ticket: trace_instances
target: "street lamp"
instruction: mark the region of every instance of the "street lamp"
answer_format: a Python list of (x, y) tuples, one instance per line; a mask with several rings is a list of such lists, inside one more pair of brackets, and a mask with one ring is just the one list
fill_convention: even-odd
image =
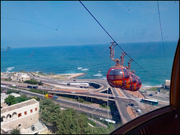
[[(108, 108), (108, 89), (107, 92), (107, 115), (109, 121), (109, 117)], [(108, 124), (109, 126), (109, 122), (108, 120)]]

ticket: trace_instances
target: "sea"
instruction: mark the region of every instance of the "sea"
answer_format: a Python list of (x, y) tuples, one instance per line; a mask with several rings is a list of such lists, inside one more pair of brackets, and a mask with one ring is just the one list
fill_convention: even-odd
[[(6, 50), (1, 51), (1, 72), (17, 72), (22, 70), (30, 72), (36, 72), (40, 71), (46, 73), (64, 74), (67, 73), (87, 73), (84, 75), (79, 77), (79, 79), (106, 79), (107, 72), (111, 67), (115, 65), (115, 62), (110, 59), (110, 54), (109, 43), (106, 44), (86, 45), (59, 46), (47, 47), (35, 47), (17, 48), (13, 48)], [(129, 56), (135, 61), (131, 62), (131, 70), (134, 71), (137, 76), (139, 76), (142, 82), (143, 86), (151, 86), (162, 85), (165, 80), (170, 80), (173, 61), (177, 45), (177, 41), (173, 41), (169, 42), (155, 42), (133, 43), (118, 43), (124, 50), (128, 55), (128, 56), (125, 56), (124, 66), (128, 66)], [(120, 55), (122, 54), (122, 50), (117, 46), (115, 48), (115, 54), (114, 58), (120, 59)]]

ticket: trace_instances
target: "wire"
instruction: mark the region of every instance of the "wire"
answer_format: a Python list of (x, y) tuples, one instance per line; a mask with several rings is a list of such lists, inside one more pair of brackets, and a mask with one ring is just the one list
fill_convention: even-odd
[[(158, 13), (159, 21), (161, 34), (162, 43), (164, 56), (165, 60), (165, 64), (166, 62), (166, 57), (165, 52), (164, 41), (162, 29), (161, 20), (160, 15), (159, 2), (157, 0)], [(166, 65), (166, 67), (167, 67), (167, 66)]]
[(33, 22), (25, 20), (20, 19), (16, 19), (12, 18), (1, 17), (1, 21), (2, 19), (16, 21), (21, 22), (28, 23), (36, 25), (39, 25), (45, 28), (57, 31), (58, 29), (56, 27), (56, 29), (45, 25)]
[(100, 26), (107, 34), (113, 41), (115, 43), (116, 43), (117, 46), (124, 52), (125, 52), (127, 56), (131, 59), (133, 60), (131, 61), (133, 61), (141, 68), (151, 76), (147, 71), (134, 60), (131, 58), (128, 53), (127, 54), (126, 51), (119, 45), (118, 44), (114, 39), (106, 30), (101, 24), (94, 16), (87, 8), (80, 0), (79, 1), (82, 5), (88, 12), (95, 20)]

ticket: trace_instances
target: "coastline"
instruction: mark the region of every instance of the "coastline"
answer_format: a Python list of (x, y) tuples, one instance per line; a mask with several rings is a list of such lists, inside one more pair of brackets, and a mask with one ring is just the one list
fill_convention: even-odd
[[(20, 72), (1, 72), (1, 79), (3, 75), (4, 77), (4, 74), (8, 74), (21, 73), (26, 73), (24, 74), (28, 73), (32, 73), (34, 75), (39, 76), (44, 78), (48, 78), (51, 79), (49, 78), (56, 79), (73, 79), (77, 78), (86, 74), (87, 73), (69, 73), (55, 74), (48, 74), (40, 72), (29, 72), (23, 71), (25, 72), (18, 71)], [(162, 87), (162, 84), (156, 85), (150, 85), (142, 84), (141, 89), (141, 90), (145, 90), (156, 87)]]
[(69, 79), (73, 79), (81, 76), (87, 74), (85, 73), (71, 73), (67, 74), (58, 74), (51, 77), (56, 78), (63, 76), (66, 76), (68, 80)]
[(26, 73), (31, 73), (31, 74), (45, 78), (48, 77), (46, 78), (60, 79), (74, 79), (81, 76), (85, 75), (87, 73), (72, 73), (66, 74), (68, 73), (62, 74), (56, 74), (54, 75), (42, 73), (32, 72), (27, 72), (23, 71), (25, 72), (1, 72), (1, 77), (5, 75), (6, 74), (10, 74), (21, 73), (28, 74)]
[(157, 85), (153, 86), (147, 85), (142, 85), (141, 89), (139, 90), (147, 90), (151, 88), (158, 87), (162, 87), (162, 85)]

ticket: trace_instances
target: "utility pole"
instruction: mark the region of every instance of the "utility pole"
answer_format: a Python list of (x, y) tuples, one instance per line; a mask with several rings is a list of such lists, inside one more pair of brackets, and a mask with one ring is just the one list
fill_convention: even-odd
[[(107, 92), (107, 115), (109, 121), (109, 115), (108, 110), (108, 89)], [(109, 124), (109, 123), (108, 121), (108, 126)]]

